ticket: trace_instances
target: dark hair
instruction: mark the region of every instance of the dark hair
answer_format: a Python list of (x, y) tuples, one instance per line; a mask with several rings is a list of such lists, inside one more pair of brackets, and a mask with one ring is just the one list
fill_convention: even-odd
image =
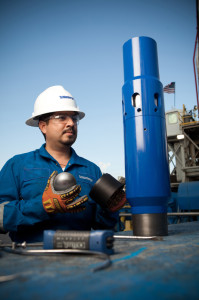
[[(38, 120), (39, 122), (42, 121), (47, 123), (47, 125), (49, 121), (49, 117), (54, 113), (48, 113), (44, 114), (40, 116), (39, 116)], [(45, 140), (46, 140), (46, 135), (42, 132), (43, 135)]]

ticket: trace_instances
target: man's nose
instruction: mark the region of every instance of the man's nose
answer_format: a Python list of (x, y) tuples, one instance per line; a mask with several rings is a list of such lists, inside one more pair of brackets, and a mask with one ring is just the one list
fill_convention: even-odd
[(75, 121), (73, 120), (72, 116), (67, 116), (67, 118), (66, 127), (67, 125), (74, 126), (75, 125)]

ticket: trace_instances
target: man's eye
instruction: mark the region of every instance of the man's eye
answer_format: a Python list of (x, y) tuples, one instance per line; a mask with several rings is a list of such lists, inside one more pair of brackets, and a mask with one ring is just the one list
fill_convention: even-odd
[(65, 121), (66, 120), (66, 116), (64, 116), (60, 115), (59, 117), (58, 115), (58, 119), (61, 121)]

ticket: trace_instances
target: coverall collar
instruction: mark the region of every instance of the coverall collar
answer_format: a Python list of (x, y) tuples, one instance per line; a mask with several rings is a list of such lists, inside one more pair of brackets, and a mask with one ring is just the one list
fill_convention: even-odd
[[(76, 164), (77, 165), (82, 165), (86, 167), (87, 167), (86, 163), (85, 163), (84, 159), (83, 159), (76, 154), (75, 150), (71, 147), (71, 156), (66, 168), (69, 166)], [(47, 151), (45, 148), (45, 145), (47, 144), (43, 144), (39, 150), (40, 155), (49, 159), (56, 161)]]

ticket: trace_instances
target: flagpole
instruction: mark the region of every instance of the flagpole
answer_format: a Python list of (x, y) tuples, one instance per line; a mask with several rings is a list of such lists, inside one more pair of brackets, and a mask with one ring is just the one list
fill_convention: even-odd
[(174, 109), (175, 107), (175, 100), (176, 88), (176, 83), (175, 83), (174, 96)]
[(176, 87), (176, 83), (174, 82), (169, 83), (171, 84), (166, 85), (163, 89), (163, 91), (166, 93), (170, 93), (168, 94), (173, 93), (174, 93), (174, 109), (175, 107), (176, 98), (175, 100), (176, 95), (175, 92), (176, 90), (175, 85)]

